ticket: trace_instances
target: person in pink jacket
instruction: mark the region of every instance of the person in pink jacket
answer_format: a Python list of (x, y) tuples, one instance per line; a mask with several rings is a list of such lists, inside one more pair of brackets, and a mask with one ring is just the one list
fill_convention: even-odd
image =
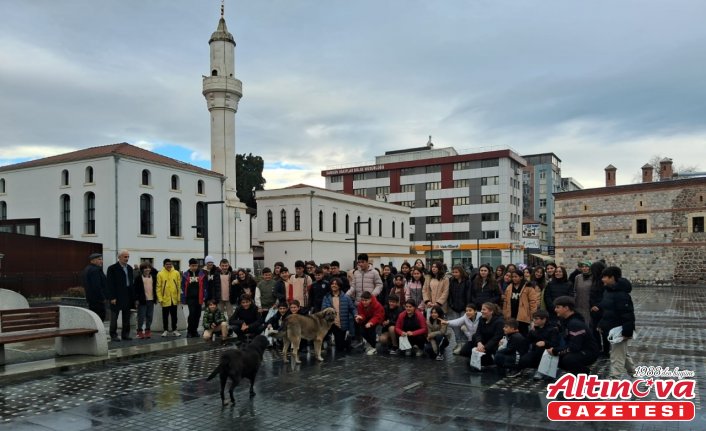
[(383, 322), (385, 315), (384, 308), (370, 292), (366, 291), (361, 294), (361, 299), (357, 306), (357, 314), (355, 318), (356, 324), (359, 325), (362, 336), (367, 343), (366, 354), (373, 355), (377, 352), (375, 348), (376, 342), (376, 328)]
[(405, 352), (407, 356), (411, 355), (414, 351), (418, 357), (423, 355), (423, 348), (426, 341), (426, 336), (428, 332), (426, 320), (422, 311), (418, 309), (417, 303), (412, 299), (405, 300), (405, 311), (399, 315), (395, 329), (396, 334), (401, 338), (406, 336), (413, 348)]

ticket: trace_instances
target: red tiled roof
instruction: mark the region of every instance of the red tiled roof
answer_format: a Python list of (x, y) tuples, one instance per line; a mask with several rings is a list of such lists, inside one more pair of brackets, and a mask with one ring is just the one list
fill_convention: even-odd
[(88, 160), (112, 155), (116, 155), (134, 159), (190, 171), (206, 175), (222, 177), (223, 176), (213, 171), (190, 164), (143, 149), (127, 143), (120, 143), (108, 145), (88, 148), (76, 151), (30, 161), (0, 167), (0, 172), (17, 170), (36, 167), (47, 166), (57, 164)]

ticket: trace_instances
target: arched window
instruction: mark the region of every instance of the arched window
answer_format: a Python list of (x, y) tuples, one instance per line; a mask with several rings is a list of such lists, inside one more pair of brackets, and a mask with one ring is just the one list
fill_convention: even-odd
[(404, 238), (405, 234), (404, 231), (405, 233), (404, 226), (404, 222), (402, 222), (401, 225), (401, 238), (405, 239)]
[(371, 236), (372, 234), (372, 220), (370, 217), (367, 222), (368, 230), (368, 235)]
[(145, 169), (142, 170), (141, 179), (141, 183), (143, 186), (147, 186), (151, 185), (151, 174), (149, 170)]
[(171, 190), (179, 190), (179, 177), (176, 175), (172, 175), (171, 178)]
[(95, 194), (92, 192), (88, 192), (84, 194), (85, 216), (85, 234), (96, 234), (95, 208)]
[(70, 235), (70, 196), (66, 194), (60, 195), (61, 218), (60, 231), (60, 235)]
[(395, 221), (392, 221), (392, 238), (396, 237), (395, 236), (396, 229), (395, 228)]
[(380, 237), (384, 236), (382, 234), (383, 227), (382, 229), (382, 223), (383, 225), (382, 219), (379, 219), (378, 226), (378, 236)]
[(322, 232), (324, 227), (324, 215), (322, 210), (320, 210), (319, 213), (319, 219), (318, 217), (319, 225), (319, 231)]
[(6, 193), (5, 183), (5, 179), (4, 178), (0, 178), (0, 194), (2, 194)]
[(203, 228), (205, 224), (205, 215), (206, 207), (204, 202), (199, 201), (196, 205), (196, 238), (203, 238), (204, 236), (203, 232)]
[(169, 206), (170, 210), (170, 236), (175, 237), (181, 237), (181, 203), (179, 199), (175, 198), (171, 198)]
[(294, 212), (294, 229), (295, 231), (299, 231), (301, 229), (300, 222), (301, 221), (300, 216), (300, 212), (298, 208), (296, 208)]
[(140, 235), (152, 235), (153, 231), (153, 207), (152, 196), (148, 194), (142, 194), (140, 197)]
[(332, 230), (335, 234), (337, 231), (337, 214), (334, 212), (332, 216)]
[(349, 231), (349, 216), (347, 213), (345, 216), (345, 233), (347, 234), (351, 233)]
[[(286, 231), (287, 229), (286, 210), (284, 209), (282, 209), (280, 213), (281, 231)], [(297, 210), (295, 210), (295, 215)]]
[(273, 214), (271, 210), (268, 210), (267, 213), (267, 232), (272, 232), (273, 230)]
[(197, 194), (203, 195), (204, 193), (205, 195), (205, 184), (203, 180), (198, 180), (197, 185)]
[(91, 166), (87, 166), (85, 170), (85, 182), (86, 184), (90, 184), (94, 183), (94, 172), (92, 167)]
[(218, 71), (215, 69), (212, 70), (212, 75), (210, 76), (218, 76)]
[(69, 171), (65, 169), (61, 171), (61, 185), (64, 186), (69, 186)]
[(5, 201), (0, 201), (0, 220), (6, 220), (7, 218), (7, 205)]

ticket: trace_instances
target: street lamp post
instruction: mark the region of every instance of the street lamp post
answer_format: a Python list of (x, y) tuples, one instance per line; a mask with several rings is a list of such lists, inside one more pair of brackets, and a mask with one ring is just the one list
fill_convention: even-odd
[(198, 225), (192, 226), (192, 228), (201, 229), (204, 241), (204, 259), (208, 254), (208, 227), (209, 223), (208, 218), (208, 205), (222, 204), (225, 202), (221, 200), (222, 201), (210, 201), (202, 202), (204, 206), (204, 210), (203, 225)]
[(369, 225), (371, 221), (355, 221), (354, 224), (354, 238), (346, 238), (346, 240), (353, 240), (354, 242), (354, 263), (357, 259), (358, 255), (358, 240), (357, 242), (358, 235), (359, 225), (365, 224)]

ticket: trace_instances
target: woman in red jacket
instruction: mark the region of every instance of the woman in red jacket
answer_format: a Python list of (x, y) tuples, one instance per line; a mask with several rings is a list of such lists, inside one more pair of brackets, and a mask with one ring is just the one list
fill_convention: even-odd
[(427, 329), (426, 320), (422, 312), (417, 308), (417, 304), (413, 299), (408, 299), (405, 303), (405, 312), (399, 314), (397, 321), (395, 331), (399, 338), (407, 337), (413, 348), (405, 352), (408, 357), (415, 351), (417, 356), (423, 356), (423, 348), (426, 341)]

